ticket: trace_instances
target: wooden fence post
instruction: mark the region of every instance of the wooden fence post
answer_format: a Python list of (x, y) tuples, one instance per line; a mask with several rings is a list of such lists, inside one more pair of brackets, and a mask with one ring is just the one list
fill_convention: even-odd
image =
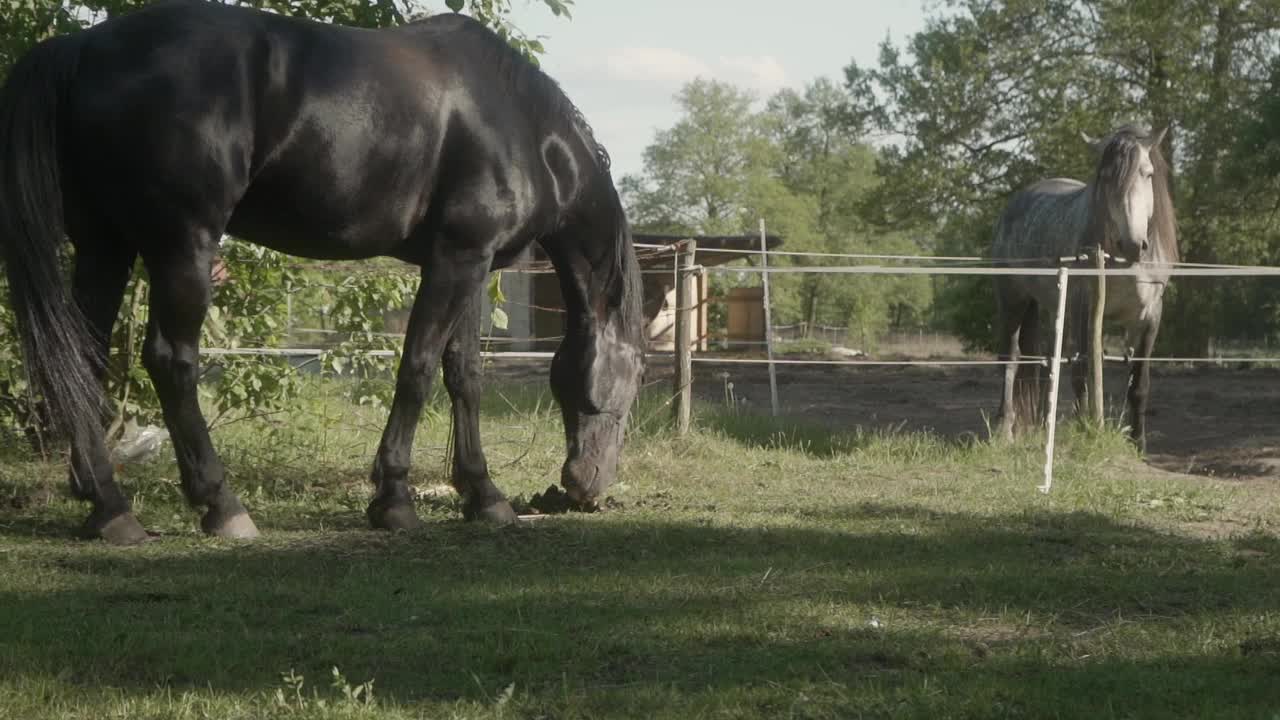
[(771, 408), (772, 416), (777, 417), (779, 413), (779, 401), (777, 388), (776, 367), (774, 363), (773, 333), (771, 313), (770, 280), (768, 269), (768, 251), (765, 219), (761, 218), (759, 222), (761, 251), (761, 266), (766, 271), (762, 273), (763, 295), (763, 308), (765, 324), (765, 335), (770, 385)]
[(677, 252), (675, 277), (676, 289), (675, 336), (674, 417), (678, 435), (688, 434), (691, 422), (692, 394), (692, 337), (696, 311), (694, 298), (690, 288), (695, 266), (696, 241), (688, 240), (681, 244)]
[(1091, 420), (1099, 429), (1103, 426), (1105, 410), (1104, 405), (1104, 383), (1103, 378), (1104, 338), (1103, 331), (1106, 293), (1105, 254), (1100, 244), (1095, 252), (1095, 268), (1099, 271), (1096, 280), (1094, 301), (1092, 307), (1090, 334), (1090, 354), (1089, 358), (1091, 375), (1088, 393)]
[(1061, 370), (1061, 361), (1069, 274), (1067, 267), (1060, 267), (1057, 275), (1058, 301), (1055, 319), (1054, 351), (1050, 363), (1050, 386), (1048, 402), (1047, 431), (1045, 451), (1044, 482), (1038, 489), (1043, 493), (1048, 493), (1052, 486), (1058, 399)]

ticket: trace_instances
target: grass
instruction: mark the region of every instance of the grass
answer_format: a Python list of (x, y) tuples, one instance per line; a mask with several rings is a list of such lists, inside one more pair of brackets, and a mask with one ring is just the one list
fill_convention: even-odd
[[(1280, 717), (1280, 496), (1274, 487), (1184, 477), (1148, 470), (1114, 432), (1064, 429), (1054, 494), (1035, 493), (1042, 460), (1034, 439), (1008, 446), (881, 431), (843, 433), (702, 408), (695, 434), (673, 437), (658, 392), (642, 400), (614, 510), (498, 529), (462, 523), (453, 499), (425, 492), (420, 506), (429, 526), (420, 533), (391, 535), (364, 530), (365, 477), (383, 416), (346, 405), (330, 385), (318, 384), (305, 409), (288, 418), (231, 424), (215, 433), (234, 481), (267, 537), (243, 546), (202, 538), (181, 499), (169, 458), (129, 469), (128, 483), (144, 522), (165, 536), (142, 548), (118, 549), (67, 539), (85, 508), (43, 488), (61, 485), (61, 467), (8, 457), (0, 471), (0, 718), (679, 718)], [(557, 411), (542, 386), (495, 390), (485, 399), (485, 434), (497, 482), (512, 495), (529, 495), (556, 481), (563, 450)], [(444, 482), (442, 407), (419, 434), (415, 476), (424, 490)]]

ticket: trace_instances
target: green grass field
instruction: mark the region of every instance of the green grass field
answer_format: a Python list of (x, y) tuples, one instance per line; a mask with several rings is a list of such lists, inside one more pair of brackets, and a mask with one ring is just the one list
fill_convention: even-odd
[[(331, 384), (317, 383), (304, 411), (225, 426), (214, 434), (235, 483), (266, 536), (259, 543), (237, 544), (203, 538), (181, 497), (170, 454), (126, 472), (141, 520), (162, 539), (131, 550), (68, 539), (86, 509), (63, 496), (63, 467), (11, 456), (0, 462), (0, 718), (1064, 718), (1280, 718), (1280, 492), (1274, 484), (1173, 476), (1144, 466), (1117, 434), (1064, 430), (1056, 490), (1048, 498), (1036, 492), (1042, 459), (1034, 439), (1014, 446), (959, 443), (921, 435), (835, 434), (702, 408), (694, 435), (674, 438), (658, 394), (645, 399), (608, 512), (558, 516), (502, 530), (462, 523), (453, 497), (432, 490), (444, 482), (445, 425), (438, 406), (419, 437), (416, 465), (427, 529), (393, 536), (365, 530), (366, 474), (384, 415), (345, 404)], [(539, 386), (489, 394), (484, 428), (492, 470), (509, 495), (526, 497), (557, 481), (564, 443), (550, 395)]]

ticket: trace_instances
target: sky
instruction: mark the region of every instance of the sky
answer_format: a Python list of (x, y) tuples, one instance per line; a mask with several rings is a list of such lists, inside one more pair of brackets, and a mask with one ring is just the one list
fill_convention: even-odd
[(555, 17), (540, 0), (513, 0), (513, 22), (529, 35), (541, 37), (548, 52), (541, 59), (543, 69), (556, 79), (584, 114), (613, 159), (615, 179), (642, 170), (642, 153), (658, 130), (672, 126), (679, 116), (673, 97), (683, 84), (697, 77), (727, 81), (754, 90), (761, 99), (784, 87), (799, 88), (822, 76), (841, 83), (844, 69), (852, 60), (863, 66), (875, 65), (881, 42), (887, 37), (899, 44), (924, 27), (924, 0), (658, 0), (576, 0), (571, 21)]

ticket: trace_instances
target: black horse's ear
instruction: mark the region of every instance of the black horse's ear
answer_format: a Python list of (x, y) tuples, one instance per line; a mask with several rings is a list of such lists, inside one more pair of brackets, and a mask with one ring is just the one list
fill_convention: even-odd
[(1079, 131), (1079, 136), (1086, 144), (1095, 155), (1101, 155), (1103, 148), (1103, 141), (1092, 137), (1083, 131)]

